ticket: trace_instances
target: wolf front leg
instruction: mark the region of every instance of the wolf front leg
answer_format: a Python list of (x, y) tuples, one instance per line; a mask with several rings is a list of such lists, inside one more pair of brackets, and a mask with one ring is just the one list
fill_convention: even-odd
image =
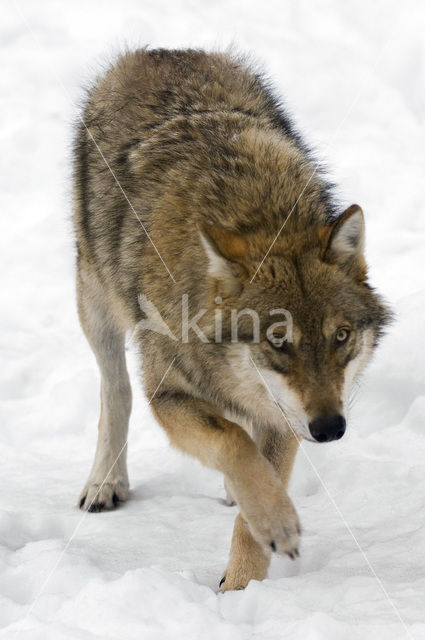
[[(243, 516), (239, 514), (236, 519), (233, 534), (228, 567), (220, 583), (220, 591), (232, 590), (245, 588), (251, 579), (262, 580), (266, 577), (270, 562), (271, 554), (270, 550), (266, 549), (255, 540)], [(297, 437), (291, 432), (281, 434), (275, 431), (261, 430), (257, 428), (254, 434), (255, 439), (264, 455), (269, 459), (279, 474), (285, 492), (286, 492), (299, 444)], [(289, 552), (290, 557), (296, 557), (298, 553), (298, 547)]]
[(80, 264), (77, 283), (79, 317), (83, 329), (96, 357), (101, 374), (101, 405), (96, 452), (89, 477), (79, 497), (79, 507), (92, 513), (114, 508), (121, 501), (126, 500), (129, 487), (126, 462), (128, 425), (132, 401), (131, 391), (125, 356), (125, 331), (118, 326), (107, 304), (107, 296), (95, 275), (91, 273), (88, 267)]
[(257, 547), (263, 549), (266, 556), (272, 550), (281, 553), (295, 553), (298, 546), (299, 525), (297, 515), (278, 474), (269, 461), (265, 458), (249, 435), (238, 425), (215, 414), (213, 407), (186, 394), (164, 391), (156, 396), (151, 405), (158, 420), (166, 430), (172, 444), (184, 451), (198, 458), (202, 463), (223, 473), (239, 506), (242, 516)]

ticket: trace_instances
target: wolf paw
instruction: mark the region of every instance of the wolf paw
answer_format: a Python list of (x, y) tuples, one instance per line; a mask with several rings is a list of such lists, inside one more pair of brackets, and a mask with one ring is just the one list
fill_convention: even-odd
[(281, 518), (280, 522), (269, 523), (268, 527), (263, 526), (259, 527), (248, 523), (255, 539), (265, 548), (268, 546), (272, 552), (276, 552), (279, 554), (286, 554), (294, 561), (299, 555), (299, 538), (301, 531), (296, 513), (289, 515), (287, 511), (285, 514), (281, 514)]
[(266, 573), (260, 572), (258, 573), (252, 570), (252, 567), (245, 567), (242, 562), (242, 566), (236, 567), (228, 567), (221, 579), (219, 583), (219, 593), (223, 593), (227, 591), (236, 590), (244, 590), (251, 580), (262, 580), (266, 577)]
[(89, 481), (86, 485), (79, 497), (79, 508), (94, 513), (113, 509), (121, 502), (125, 501), (128, 496), (128, 484), (121, 481), (98, 483)]
[(219, 584), (219, 588), (218, 592), (221, 593), (232, 590), (243, 590), (248, 584), (251, 579), (251, 576), (243, 575), (239, 573), (231, 575), (226, 572), (221, 579)]
[(256, 510), (244, 514), (250, 530), (255, 540), (262, 545), (264, 549), (269, 549), (280, 554), (286, 554), (293, 560), (299, 556), (299, 540), (301, 533), (301, 529), (297, 513), (291, 501), (285, 492), (273, 496), (273, 499), (265, 500), (262, 505), (258, 505)]
[(234, 506), (236, 505), (236, 501), (233, 495), (231, 490), (228, 485), (228, 484), (225, 479), (224, 481), (224, 485), (226, 497), (225, 500), (225, 504), (228, 506)]

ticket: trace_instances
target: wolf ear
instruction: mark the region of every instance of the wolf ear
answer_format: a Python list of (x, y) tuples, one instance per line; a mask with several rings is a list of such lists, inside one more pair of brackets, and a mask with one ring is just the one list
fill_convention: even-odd
[(208, 261), (208, 274), (221, 284), (222, 293), (225, 295), (237, 295), (242, 290), (242, 281), (245, 270), (242, 263), (248, 254), (248, 243), (244, 237), (233, 232), (217, 227), (210, 225), (203, 225), (199, 227), (200, 239)]
[(324, 249), (323, 258), (326, 262), (337, 264), (343, 269), (352, 274), (356, 279), (365, 280), (366, 276), (366, 269), (363, 255), (365, 238), (365, 230), (364, 219), (362, 210), (358, 205), (354, 204), (344, 211), (338, 219), (330, 226), (319, 229), (319, 238)]

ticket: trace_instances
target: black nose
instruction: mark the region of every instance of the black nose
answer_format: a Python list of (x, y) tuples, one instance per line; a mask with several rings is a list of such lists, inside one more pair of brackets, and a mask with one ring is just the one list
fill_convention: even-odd
[(316, 441), (321, 442), (327, 442), (340, 439), (344, 435), (346, 427), (346, 422), (344, 417), (340, 415), (333, 415), (333, 416), (317, 418), (311, 422), (310, 421), (309, 427), (311, 434)]

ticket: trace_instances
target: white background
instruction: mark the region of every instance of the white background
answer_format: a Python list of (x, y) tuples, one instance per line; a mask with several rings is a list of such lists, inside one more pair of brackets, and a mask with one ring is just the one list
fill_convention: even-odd
[[(425, 638), (425, 472), (424, 219), (425, 10), (422, 2), (224, 1), (122, 0), (118, 2), (21, 2), (2, 2), (0, 23), (1, 303), (0, 564), (0, 637), (24, 639), (245, 639), (373, 639)], [(99, 379), (94, 359), (82, 335), (75, 310), (73, 239), (70, 221), (70, 145), (81, 89), (126, 45), (227, 47), (230, 43), (255, 55), (271, 76), (307, 138), (327, 163), (343, 204), (358, 202), (365, 210), (371, 282), (389, 299), (398, 317), (367, 372), (344, 440), (327, 446), (307, 444), (299, 454), (290, 491), (304, 527), (300, 561), (274, 559), (269, 580), (251, 583), (245, 591), (215, 595), (226, 562), (236, 508), (224, 507), (221, 477), (173, 450), (153, 418), (140, 389), (136, 358), (129, 352), (135, 399), (129, 442), (131, 501), (114, 513), (84, 515), (75, 505), (93, 459), (99, 407)]]

